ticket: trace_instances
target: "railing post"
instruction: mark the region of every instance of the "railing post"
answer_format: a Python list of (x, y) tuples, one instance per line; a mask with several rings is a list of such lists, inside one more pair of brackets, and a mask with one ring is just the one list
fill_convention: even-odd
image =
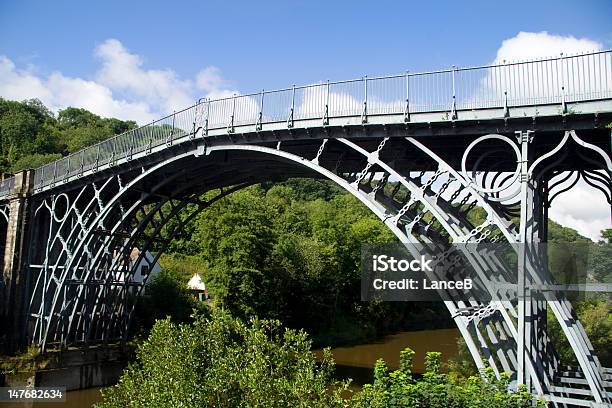
[(147, 144), (146, 154), (147, 152), (147, 154), (151, 153), (152, 149), (153, 137), (153, 128), (151, 127), (149, 134), (149, 140)]
[(66, 158), (67, 162), (66, 170), (64, 176), (64, 180), (67, 180), (69, 176), (70, 170), (70, 159), (72, 155), (73, 154), (69, 154)]
[(176, 111), (173, 111), (172, 122), (172, 128), (170, 134), (167, 138), (166, 140), (166, 144), (168, 147), (172, 145), (174, 130), (175, 132), (175, 127)]
[(509, 111), (508, 100), (507, 91), (504, 91), (504, 118), (508, 118), (509, 116)]
[(109, 167), (114, 165), (116, 152), (115, 151), (115, 142), (114, 144), (115, 138), (112, 138), (108, 140), (110, 140), (111, 148), (111, 158), (109, 162)]
[(287, 126), (288, 128), (292, 128), (294, 123), (294, 118), (295, 98), (295, 83), (292, 88), (292, 99), (291, 106), (288, 119), (287, 122)]
[(262, 89), (260, 96), (260, 108), (257, 120), (256, 121), (256, 130), (258, 131), (262, 129), (263, 112), (264, 96), (264, 90)]
[(81, 152), (80, 169), (79, 174), (80, 172), (80, 176), (82, 176), (84, 171), (84, 154), (85, 150), (84, 148)]
[(404, 114), (404, 122), (410, 122), (410, 103), (409, 101), (410, 97), (410, 93), (409, 82), (410, 76), (409, 71), (406, 71), (405, 77), (406, 93), (406, 100)]
[(41, 175), (38, 189), (42, 189), (44, 185), (45, 174), (45, 170), (47, 167), (47, 165), (43, 165), (41, 168)]
[(193, 127), (192, 134), (190, 139), (195, 139), (198, 130), (202, 129), (202, 135), (204, 131), (203, 120), (205, 105), (204, 107), (205, 98), (200, 98), (197, 102), (194, 115), (193, 122)]
[[(129, 159), (130, 161), (133, 157), (133, 152), (135, 144), (135, 133), (133, 130), (131, 133), (131, 141), (129, 153)], [(151, 128), (152, 130), (152, 127)]]
[(561, 90), (561, 99), (562, 113), (564, 116), (567, 112), (566, 100), (565, 89), (564, 76), (565, 78), (564, 71), (564, 64), (563, 53), (564, 52), (560, 53), (560, 57), (557, 61), (557, 74), (559, 83)]
[(568, 113), (567, 107), (565, 93), (565, 88), (563, 85), (561, 88), (561, 96), (562, 114), (564, 115)]
[(98, 143), (97, 148), (95, 164), (95, 168), (97, 172), (99, 166), (100, 150), (100, 143)]
[(451, 120), (456, 120), (457, 118), (456, 103), (456, 89), (455, 78), (455, 74), (457, 67), (453, 65), (452, 68), (452, 97), (451, 116)]
[(363, 123), (367, 123), (367, 76), (368, 75), (364, 76), (364, 100), (363, 109), (361, 117), (361, 122)]
[(205, 137), (208, 136), (209, 121), (210, 111), (210, 98), (207, 98), (207, 110), (205, 122), (204, 126), (204, 130), (203, 134)]
[(202, 100), (198, 100), (198, 101), (195, 108), (195, 112), (192, 123), (193, 124), (191, 133), (189, 139), (192, 140), (195, 138), (196, 130), (196, 124), (200, 107), (200, 101)]
[(324, 126), (329, 125), (329, 111), (330, 91), (330, 82), (331, 81), (327, 80), (326, 89), (326, 100), (325, 104), (323, 120), (323, 124)]
[(227, 129), (227, 133), (233, 133), (234, 131), (234, 119), (236, 103), (236, 94), (233, 95), (232, 106), (232, 113), (230, 117), (230, 121), (229, 121)]

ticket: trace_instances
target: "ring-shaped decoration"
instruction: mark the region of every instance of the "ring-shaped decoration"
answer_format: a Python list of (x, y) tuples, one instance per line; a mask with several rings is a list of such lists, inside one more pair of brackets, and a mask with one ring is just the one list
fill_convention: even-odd
[[(521, 168), (521, 154), (516, 144), (511, 141), (508, 137), (496, 134), (490, 134), (479, 137), (468, 146), (463, 155), (461, 165), (462, 174), (466, 180), (470, 182), (476, 190), (482, 193), (497, 193), (505, 190), (512, 186), (520, 174)], [(498, 187), (488, 188), (483, 187), (477, 184), (474, 178), (469, 175), (466, 166), (467, 158), (471, 150), (479, 143), (485, 140), (492, 140), (494, 139), (500, 140), (510, 145), (514, 150), (517, 160), (517, 166), (513, 176), (507, 181), (507, 185), (502, 185)]]
[[(62, 193), (60, 194), (59, 194), (54, 198), (52, 208), (53, 218), (56, 222), (60, 223), (64, 222), (70, 211), (70, 201), (66, 193)], [(57, 204), (58, 200), (60, 197), (64, 198), (66, 203), (66, 209), (65, 213), (61, 219), (57, 217), (56, 208), (57, 210)]]

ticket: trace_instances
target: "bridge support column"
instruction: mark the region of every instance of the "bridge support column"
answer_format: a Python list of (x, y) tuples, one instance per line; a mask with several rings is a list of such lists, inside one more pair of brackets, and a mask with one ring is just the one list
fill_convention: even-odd
[(27, 218), (30, 189), (32, 185), (34, 171), (28, 170), (15, 175), (15, 185), (9, 196), (9, 202), (8, 219), (6, 231), (6, 237), (3, 250), (4, 254), (2, 269), (2, 278), (0, 298), (2, 302), (1, 309), (0, 326), (4, 329), (0, 337), (0, 341), (6, 353), (14, 352), (24, 342), (24, 299), (27, 282), (26, 271), (24, 267), (24, 255), (27, 230)]
[[(539, 320), (546, 318), (546, 306), (542, 302), (533, 300), (530, 287), (533, 283), (529, 275), (539, 267), (533, 264), (535, 253), (539, 251), (539, 243), (547, 238), (543, 235), (546, 223), (542, 188), (529, 172), (529, 168), (534, 159), (533, 154), (529, 148), (534, 136), (532, 131), (515, 132), (521, 149), (522, 161), (520, 165), (521, 172), (520, 176), (521, 196), (519, 235), (519, 263), (517, 280), (518, 286), (518, 311), (517, 366), (517, 383), (526, 385), (529, 392), (538, 391), (532, 381), (538, 381), (538, 375), (532, 370), (543, 370), (543, 362), (546, 358), (541, 355), (545, 352), (534, 345), (538, 340), (535, 331), (545, 323)], [(528, 359), (534, 364), (529, 369)]]

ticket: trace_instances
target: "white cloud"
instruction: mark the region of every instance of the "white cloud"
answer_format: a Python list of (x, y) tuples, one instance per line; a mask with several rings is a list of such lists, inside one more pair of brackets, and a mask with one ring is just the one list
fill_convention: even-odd
[(142, 67), (143, 63), (141, 57), (135, 54), (131, 54), (118, 40), (110, 39), (96, 47), (95, 54), (102, 62), (102, 66), (96, 75), (97, 82), (113, 90), (129, 95), (133, 98), (145, 101), (158, 111), (163, 112), (168, 112), (188, 106), (194, 102), (194, 87), (192, 81), (180, 79), (172, 69), (154, 70), (147, 70)]
[(54, 72), (47, 76), (37, 74), (34, 67), (19, 68), (8, 57), (0, 55), (0, 96), (9, 99), (19, 100), (37, 98), (52, 110), (57, 111), (69, 106), (85, 108), (104, 117), (115, 117), (126, 120), (136, 120), (140, 125), (192, 104), (201, 96), (216, 97), (237, 92), (226, 89), (227, 84), (216, 67), (206, 67), (193, 79), (184, 79), (171, 69), (145, 69), (142, 57), (127, 50), (119, 40), (109, 39), (97, 46), (94, 53), (101, 64), (93, 80), (66, 76), (59, 72)]
[(229, 97), (240, 93), (236, 90), (232, 90), (228, 89), (229, 85), (228, 81), (222, 78), (220, 71), (216, 66), (210, 66), (200, 70), (196, 76), (196, 84), (197, 88), (210, 98), (216, 99)]
[(585, 38), (578, 38), (571, 36), (554, 35), (544, 31), (539, 33), (531, 32), (520, 32), (514, 37), (504, 40), (497, 52), (494, 63), (499, 63), (512, 61), (532, 59), (558, 56), (562, 53), (567, 55), (601, 50), (603, 47), (601, 43)]
[[(560, 103), (563, 94), (568, 102), (582, 98), (606, 97), (612, 90), (612, 77), (603, 70), (593, 70), (595, 66), (605, 67), (612, 65), (612, 57), (608, 54), (597, 54), (579, 59), (570, 58), (540, 63), (528, 63), (516, 65), (506, 63), (570, 55), (603, 50), (603, 44), (589, 39), (555, 35), (544, 32), (535, 33), (521, 32), (515, 36), (503, 41), (492, 64), (500, 65), (488, 70), (486, 75), (480, 79), (481, 86), (475, 91), (468, 89), (466, 94), (462, 94), (464, 88), (459, 87), (458, 103), (461, 108), (470, 108), (475, 104), (480, 104), (485, 100), (496, 106), (502, 106), (507, 93), (508, 105), (540, 103)], [(465, 80), (469, 82), (473, 75), (478, 75), (478, 71), (464, 71), (459, 75), (466, 76)]]
[(582, 179), (570, 190), (558, 196), (553, 202), (549, 212), (550, 218), (556, 222), (575, 229), (580, 233), (594, 240), (600, 239), (600, 230), (611, 227), (611, 208), (604, 198), (603, 193), (589, 186)]

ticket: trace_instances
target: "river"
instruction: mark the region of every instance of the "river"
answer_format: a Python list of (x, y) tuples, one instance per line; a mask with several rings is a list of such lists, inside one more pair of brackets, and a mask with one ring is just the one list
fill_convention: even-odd
[[(452, 329), (444, 329), (403, 332), (386, 336), (376, 341), (370, 343), (345, 347), (332, 348), (332, 352), (336, 365), (336, 377), (340, 379), (353, 378), (352, 388), (359, 388), (364, 384), (372, 382), (373, 376), (373, 367), (376, 360), (380, 358), (384, 359), (391, 370), (398, 369), (400, 352), (409, 346), (415, 353), (413, 364), (413, 372), (419, 374), (425, 373), (424, 360), (427, 351), (437, 351), (442, 353), (442, 363), (457, 355), (457, 341), (460, 334), (457, 328)], [(314, 352), (320, 357), (322, 353), (321, 349)]]
[[(375, 362), (378, 358), (383, 358), (391, 370), (399, 367), (399, 353), (408, 346), (415, 351), (413, 373), (424, 373), (424, 359), (426, 351), (438, 351), (442, 353), (442, 361), (446, 361), (450, 358), (457, 356), (457, 340), (460, 332), (456, 329), (440, 329), (436, 330), (430, 330), (403, 332), (386, 336), (370, 343), (331, 349), (336, 363), (336, 377), (340, 379), (353, 378), (352, 389), (358, 389), (364, 384), (372, 381), (372, 369)], [(22, 404), (2, 404), (2, 408), (22, 408), (26, 407), (37, 408), (51, 407), (82, 408), (90, 407), (101, 400), (100, 389), (96, 388), (67, 392), (66, 402), (62, 404), (34, 403)], [(322, 351), (318, 350), (314, 353), (320, 358)]]

